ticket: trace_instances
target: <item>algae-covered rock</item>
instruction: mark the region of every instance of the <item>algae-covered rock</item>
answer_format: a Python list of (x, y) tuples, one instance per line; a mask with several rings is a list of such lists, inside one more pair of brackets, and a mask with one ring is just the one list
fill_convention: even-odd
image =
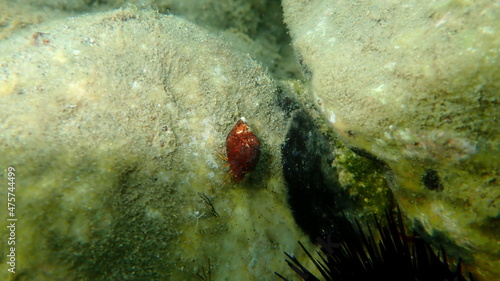
[(500, 247), (497, 240), (500, 235), (500, 216), (498, 176), (500, 145), (498, 100), (500, 91), (500, 7), (491, 1), (435, 1), (431, 3), (419, 1), (370, 1), (361, 3), (340, 1), (307, 1), (285, 0), (283, 3), (286, 23), (306, 74), (311, 78), (311, 96), (347, 145), (369, 152), (389, 165), (394, 173), (393, 190), (399, 204), (410, 219), (430, 236), (435, 245), (444, 245), (449, 253), (479, 268), (478, 274), (500, 277)]
[(233, 0), (229, 1), (209, 0), (131, 0), (127, 1), (119, 0), (94, 1), (82, 0), (18, 0), (14, 1), (0, 0), (0, 39), (6, 38), (20, 29), (47, 21), (85, 14), (107, 11), (118, 8), (152, 8), (163, 14), (170, 14), (184, 18), (214, 33), (223, 34), (232, 45), (256, 59), (276, 77), (284, 78), (292, 76), (299, 76), (299, 72), (290, 43), (290, 39), (283, 21), (282, 9), (279, 1), (271, 0)]
[(213, 0), (136, 0), (131, 2), (139, 6), (145, 2), (157, 8), (160, 13), (171, 13), (186, 19), (225, 37), (231, 42), (233, 46), (257, 60), (272, 73), (275, 78), (287, 79), (300, 74), (290, 43), (290, 38), (283, 20), (283, 16), (280, 1), (272, 0), (231, 0), (227, 1)]
[[(110, 13), (96, 14), (50, 22), (19, 33), (2, 42), (0, 48), (0, 167), (15, 169), (16, 265), (16, 278), (30, 280), (78, 279), (83, 280), (192, 280), (209, 271), (214, 280), (262, 280), (272, 278), (274, 271), (286, 271), (282, 256), (283, 251), (294, 251), (298, 239), (306, 241), (295, 225), (287, 207), (285, 187), (281, 174), (280, 146), (286, 134), (285, 115), (277, 104), (275, 84), (258, 63), (232, 49), (220, 39), (177, 17), (125, 10)], [(227, 174), (226, 162), (217, 155), (224, 153), (226, 135), (241, 116), (245, 117), (256, 135), (260, 138), (262, 153), (258, 168), (242, 182), (232, 182)], [(2, 250), (0, 279), (8, 280), (7, 253)], [(8, 173), (0, 175), (3, 182), (7, 182)], [(9, 234), (4, 232), (1, 237), (5, 242)], [(2, 222), (8, 216), (2, 211)]]
[(0, 15), (0, 40), (10, 36), (20, 29), (51, 20), (60, 19), (85, 13), (96, 12), (107, 10), (118, 7), (124, 4), (123, 1), (104, 1), (98, 5), (94, 1), (78, 0), (48, 0), (44, 1), (32, 0), (18, 0), (14, 1), (4, 0), (0, 0), (0, 11), (2, 11)]

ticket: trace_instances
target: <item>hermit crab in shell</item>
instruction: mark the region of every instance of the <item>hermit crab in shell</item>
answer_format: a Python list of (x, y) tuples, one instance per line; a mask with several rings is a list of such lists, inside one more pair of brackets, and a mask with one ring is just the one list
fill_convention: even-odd
[(252, 131), (248, 125), (244, 117), (242, 117), (229, 133), (226, 139), (226, 147), (227, 157), (232, 175), (236, 181), (241, 181), (245, 175), (254, 171), (259, 160), (260, 154), (260, 142), (256, 135)]

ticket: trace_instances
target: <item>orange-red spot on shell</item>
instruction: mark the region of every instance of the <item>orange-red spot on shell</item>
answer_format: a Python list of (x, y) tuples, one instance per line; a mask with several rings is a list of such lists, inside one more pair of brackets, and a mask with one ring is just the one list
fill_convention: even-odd
[(251, 130), (243, 117), (235, 125), (226, 138), (226, 148), (227, 156), (231, 171), (233, 176), (237, 181), (241, 181), (247, 173), (251, 173), (256, 168), (260, 155), (260, 142), (256, 135)]

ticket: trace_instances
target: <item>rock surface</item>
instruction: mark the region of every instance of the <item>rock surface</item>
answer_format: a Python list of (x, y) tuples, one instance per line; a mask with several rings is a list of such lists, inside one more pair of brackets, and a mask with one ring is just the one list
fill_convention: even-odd
[(311, 81), (312, 98), (348, 146), (365, 150), (387, 163), (393, 171), (393, 193), (406, 214), (437, 246), (444, 245), (448, 253), (456, 257), (460, 256), (468, 263), (478, 267), (479, 274), (485, 273), (486, 279), (500, 277), (500, 247), (497, 240), (500, 235), (500, 189), (498, 183), (500, 143), (498, 100), (500, 96), (500, 7), (491, 1), (436, 1), (431, 3), (416, 1), (402, 3), (398, 1), (370, 1), (365, 3), (316, 0), (312, 1), (284, 0), (283, 4), (286, 22), (302, 64)]
[[(99, 280), (123, 279), (174, 280), (195, 280), (196, 273), (211, 272), (212, 277), (222, 280), (261, 280), (262, 276), (273, 276), (274, 271), (287, 271), (282, 252), (295, 250), (297, 240), (307, 241), (295, 224), (287, 205), (285, 185), (281, 175), (280, 146), (285, 136), (287, 121), (275, 98), (276, 85), (259, 63), (233, 50), (219, 38), (184, 20), (151, 12), (121, 10), (49, 22), (21, 32), (1, 42), (0, 65), (0, 166), (16, 168), (17, 239), (18, 275), (37, 280), (72, 279)], [(262, 155), (256, 170), (241, 183), (232, 183), (226, 173), (228, 169), (217, 153), (224, 154), (226, 135), (241, 116), (245, 116), (261, 143)], [(7, 264), (2, 261), (0, 279), (8, 280)], [(5, 172), (1, 180), (7, 181)]]

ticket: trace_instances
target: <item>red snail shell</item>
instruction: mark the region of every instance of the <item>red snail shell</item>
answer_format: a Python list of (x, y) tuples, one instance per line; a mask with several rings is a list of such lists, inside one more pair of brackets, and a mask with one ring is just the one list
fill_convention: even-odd
[(233, 176), (237, 181), (241, 181), (247, 173), (251, 173), (256, 168), (260, 155), (260, 142), (256, 135), (252, 131), (248, 125), (244, 117), (242, 117), (229, 133), (226, 139), (226, 148), (227, 156), (231, 171)]

